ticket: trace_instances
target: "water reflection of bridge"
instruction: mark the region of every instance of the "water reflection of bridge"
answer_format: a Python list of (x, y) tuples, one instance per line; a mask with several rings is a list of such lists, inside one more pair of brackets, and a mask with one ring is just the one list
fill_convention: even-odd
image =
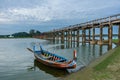
[[(66, 40), (67, 42), (67, 44), (72, 45), (72, 42), (76, 42), (78, 48), (80, 43), (86, 44), (84, 43), (97, 44), (101, 45), (104, 44), (108, 44), (110, 49), (112, 48), (112, 42), (113, 36), (117, 36), (120, 44), (120, 14), (116, 14), (118, 15), (115, 15), (103, 18), (98, 19), (83, 23), (72, 25), (70, 25), (70, 26), (59, 29), (56, 29), (48, 32), (44, 32), (44, 34), (43, 38), (46, 39), (53, 39), (55, 42), (55, 40), (59, 40), (61, 43), (65, 43)], [(118, 28), (117, 30), (119, 31), (115, 31), (118, 33), (117, 34), (113, 34), (113, 27), (117, 27)], [(103, 31), (104, 28), (107, 28), (107, 34), (104, 34)], [(107, 38), (105, 41), (104, 36), (107, 36)], [(96, 29), (99, 29), (99, 32), (97, 33)], [(99, 37), (97, 40), (96, 37)]]

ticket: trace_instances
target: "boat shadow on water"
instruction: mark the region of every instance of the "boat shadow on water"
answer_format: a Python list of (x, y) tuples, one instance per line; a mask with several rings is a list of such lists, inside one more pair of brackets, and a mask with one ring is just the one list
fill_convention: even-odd
[(34, 66), (28, 68), (28, 70), (32, 70), (37, 71), (39, 68), (39, 71), (44, 71), (46, 73), (51, 75), (55, 77), (63, 77), (69, 75), (71, 73), (76, 72), (81, 69), (85, 67), (85, 66), (82, 65), (78, 66), (74, 69), (60, 69), (47, 66), (39, 62), (35, 59), (34, 62)]
[(70, 73), (65, 69), (59, 69), (50, 67), (43, 64), (39, 62), (35, 59), (34, 62), (34, 67), (30, 67), (29, 69), (30, 71), (30, 69), (35, 71), (39, 69), (39, 71), (44, 71), (46, 73), (51, 75), (55, 77), (62, 77), (68, 75)]

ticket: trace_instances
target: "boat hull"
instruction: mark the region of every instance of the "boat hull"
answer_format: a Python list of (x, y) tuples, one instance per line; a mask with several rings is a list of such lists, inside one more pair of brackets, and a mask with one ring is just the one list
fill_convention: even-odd
[(61, 69), (69, 69), (77, 67), (76, 66), (76, 62), (72, 60), (72, 61), (65, 62), (61, 63), (63, 62), (57, 62), (46, 60), (44, 60), (39, 57), (38, 58), (38, 54), (34, 53), (34, 55), (37, 61), (47, 66), (48, 66)]
[(41, 50), (36, 51), (35, 49), (35, 45), (33, 48), (33, 50), (29, 49), (31, 48), (27, 48), (30, 52), (34, 53), (34, 55), (37, 61), (45, 65), (56, 68), (63, 69), (69, 69), (77, 67), (76, 66), (76, 62), (77, 58), (76, 51), (74, 51), (73, 55), (73, 57), (74, 55), (73, 60), (68, 60), (65, 58), (55, 54), (51, 53), (47, 51), (43, 50), (41, 46), (40, 47)]

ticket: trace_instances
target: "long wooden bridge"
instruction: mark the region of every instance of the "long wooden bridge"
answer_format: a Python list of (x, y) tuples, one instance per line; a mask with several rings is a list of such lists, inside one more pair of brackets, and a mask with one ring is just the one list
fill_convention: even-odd
[[(45, 32), (44, 33), (44, 39), (48, 39), (59, 40), (62, 42), (60, 43), (64, 43), (64, 41), (72, 42), (76, 42), (78, 47), (80, 42), (84, 43), (89, 42), (91, 44), (98, 44), (100, 45), (105, 44), (109, 44), (107, 45), (112, 46), (112, 43), (113, 35), (117, 36), (119, 40), (119, 44), (120, 42), (120, 14), (116, 14), (118, 15), (115, 15), (107, 17), (94, 20), (83, 23), (72, 25), (70, 25), (70, 26), (59, 29), (55, 29), (51, 31)], [(118, 34), (113, 34), (113, 27), (117, 27), (118, 28), (117, 33)], [(107, 34), (103, 34), (103, 29), (106, 28), (107, 28)], [(106, 36), (109, 38), (106, 40), (104, 40), (104, 36)], [(95, 30), (96, 30), (97, 27), (99, 30), (98, 34)], [(99, 37), (99, 39), (96, 39), (96, 37)]]

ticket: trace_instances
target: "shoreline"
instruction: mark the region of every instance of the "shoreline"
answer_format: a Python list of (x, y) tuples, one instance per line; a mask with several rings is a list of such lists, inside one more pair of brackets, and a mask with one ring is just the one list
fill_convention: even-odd
[[(105, 58), (106, 59), (114, 53), (116, 52), (114, 51), (118, 51), (116, 50), (120, 49), (120, 47), (117, 47), (115, 48), (111, 50), (110, 50), (103, 55), (98, 58), (94, 61), (93, 61), (88, 65), (84, 68), (83, 69), (71, 74), (64, 77), (63, 80), (110, 80), (108, 79), (103, 79), (99, 78), (95, 79), (97, 74), (102, 71), (96, 71), (95, 68), (96, 66), (103, 62), (104, 62)], [(110, 62), (109, 64), (111, 64)], [(103, 70), (103, 72), (104, 72), (104, 71)], [(101, 72), (101, 74), (102, 74), (102, 73)]]

